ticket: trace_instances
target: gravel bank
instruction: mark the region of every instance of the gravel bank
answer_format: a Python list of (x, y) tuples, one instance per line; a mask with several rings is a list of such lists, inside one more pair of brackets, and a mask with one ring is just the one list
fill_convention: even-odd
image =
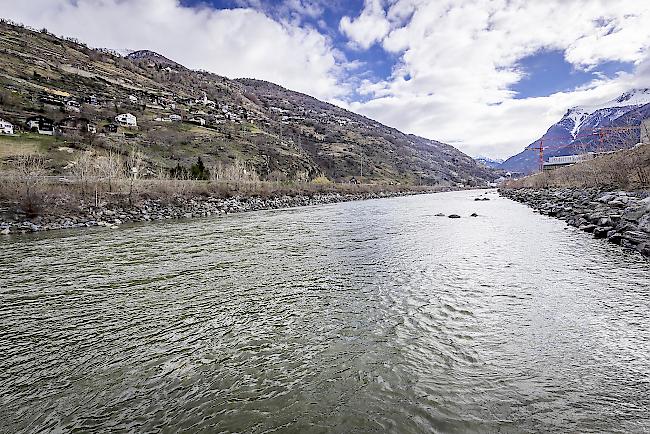
[(126, 223), (198, 218), (250, 211), (285, 208), (343, 202), (349, 201), (393, 197), (426, 193), (428, 192), (373, 192), (369, 193), (348, 194), (330, 193), (313, 195), (283, 196), (263, 198), (259, 197), (241, 197), (223, 198), (199, 196), (187, 199), (180, 199), (170, 203), (159, 200), (146, 200), (133, 207), (112, 205), (85, 207), (75, 212), (64, 212), (53, 215), (46, 214), (29, 219), (19, 210), (12, 212), (5, 209), (0, 220), (0, 234), (5, 235), (52, 230), (102, 226), (114, 228)]

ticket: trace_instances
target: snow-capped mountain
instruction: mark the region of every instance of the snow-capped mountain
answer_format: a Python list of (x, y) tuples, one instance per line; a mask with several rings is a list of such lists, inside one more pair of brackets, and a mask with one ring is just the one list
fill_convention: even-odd
[(504, 161), (503, 159), (494, 159), (487, 157), (482, 156), (478, 156), (473, 159), (478, 163), (483, 165), (487, 167), (496, 168), (500, 166)]
[[(598, 134), (599, 129), (620, 126), (637, 126), (642, 119), (650, 117), (650, 88), (631, 90), (612, 100), (601, 104), (575, 107), (569, 109), (560, 121), (550, 127), (544, 135), (529, 146), (534, 145), (539, 146), (540, 140), (543, 144), (545, 160), (552, 156), (567, 155), (579, 152), (596, 150), (599, 144), (600, 138)], [(538, 166), (538, 154), (529, 150), (524, 151), (508, 159), (498, 167), (510, 171), (529, 173), (534, 171)]]

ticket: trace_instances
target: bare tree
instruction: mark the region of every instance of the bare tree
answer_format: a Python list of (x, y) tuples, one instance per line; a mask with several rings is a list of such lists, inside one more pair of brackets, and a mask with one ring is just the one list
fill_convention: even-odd
[(85, 151), (79, 153), (76, 159), (72, 163), (71, 171), (73, 175), (79, 183), (81, 187), (82, 196), (85, 200), (88, 190), (88, 184), (92, 176), (96, 174), (96, 167), (90, 151)]
[(129, 185), (129, 205), (132, 206), (133, 202), (133, 197), (134, 187), (138, 179), (142, 176), (143, 168), (143, 155), (140, 151), (133, 148), (129, 156), (127, 164), (128, 174), (130, 182)]
[(110, 150), (107, 155), (99, 160), (98, 167), (99, 174), (101, 178), (107, 181), (108, 189), (109, 193), (112, 193), (114, 181), (124, 177), (123, 168), (123, 163), (120, 155), (111, 150)]
[(20, 185), (22, 186), (22, 192), (19, 193), (22, 199), (25, 212), (33, 215), (37, 214), (40, 203), (42, 199), (41, 194), (41, 188), (44, 182), (45, 165), (42, 156), (27, 155), (19, 158), (16, 167), (16, 176)]

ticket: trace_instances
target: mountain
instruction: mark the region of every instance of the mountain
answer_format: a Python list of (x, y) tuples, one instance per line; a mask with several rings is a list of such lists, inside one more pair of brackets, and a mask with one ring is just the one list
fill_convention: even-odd
[(115, 49), (111, 48), (102, 48), (98, 50), (100, 51), (121, 57), (126, 57), (137, 50), (130, 49), (126, 48)]
[[(570, 108), (559, 122), (551, 126), (543, 136), (528, 146), (532, 148), (543, 144), (545, 160), (553, 156), (569, 155), (579, 153), (605, 151), (633, 147), (639, 140), (640, 131), (629, 128), (639, 125), (642, 120), (650, 117), (650, 88), (631, 90), (614, 99), (603, 104)], [(525, 150), (520, 153), (507, 159), (499, 168), (513, 172), (531, 173), (538, 169), (539, 161), (539, 154), (533, 150)]]
[[(142, 150), (152, 171), (171, 170), (179, 166), (189, 167), (200, 157), (207, 167), (239, 162), (258, 173), (263, 180), (312, 179), (323, 176), (335, 181), (348, 181), (363, 174), (363, 182), (400, 184), (457, 185), (482, 185), (496, 177), (493, 171), (475, 163), (473, 159), (447, 144), (406, 134), (375, 121), (333, 105), (271, 83), (252, 79), (233, 80), (203, 71), (193, 71), (166, 57), (149, 50), (134, 51), (125, 57), (87, 47), (77, 41), (0, 22), (0, 117), (22, 127), (28, 117), (41, 114), (61, 125), (55, 137), (39, 140), (39, 149), (47, 158), (48, 170), (54, 174), (64, 173), (77, 153), (85, 149), (99, 154), (111, 151), (126, 155), (133, 149)], [(117, 115), (131, 112), (137, 119), (137, 128), (119, 128), (116, 132), (109, 127)], [(73, 128), (83, 119), (96, 126), (97, 135)]]
[(157, 66), (168, 67), (180, 68), (187, 69), (176, 62), (169, 59), (155, 52), (148, 50), (137, 50), (130, 52), (123, 57), (125, 57), (130, 60), (137, 61), (145, 61)]
[(480, 156), (482, 157), (475, 157), (474, 160), (479, 164), (488, 167), (493, 168), (497, 168), (505, 161), (502, 159), (492, 159), (488, 157), (484, 157)]

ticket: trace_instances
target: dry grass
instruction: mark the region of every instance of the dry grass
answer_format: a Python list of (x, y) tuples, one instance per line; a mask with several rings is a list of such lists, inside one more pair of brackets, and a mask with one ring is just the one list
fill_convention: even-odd
[(557, 169), (547, 172), (535, 174), (518, 180), (509, 181), (506, 185), (507, 188), (535, 188), (558, 187), (572, 187), (579, 188), (596, 187), (620, 189), (641, 189), (650, 187), (650, 144), (644, 144), (632, 149), (619, 151), (611, 154), (600, 156), (592, 160)]
[(23, 140), (21, 141), (17, 140), (13, 137), (9, 137), (0, 135), (0, 159), (4, 159), (8, 158), (39, 154), (41, 150), (41, 144), (36, 141)]
[(136, 153), (124, 161), (119, 155), (111, 154), (94, 158), (88, 153), (80, 153), (70, 168), (70, 175), (65, 177), (45, 176), (42, 158), (33, 156), (21, 156), (9, 167), (5, 167), (0, 173), (0, 201), (10, 208), (19, 208), (29, 215), (52, 214), (62, 211), (75, 211), (88, 206), (117, 205), (121, 206), (136, 205), (146, 199), (156, 199), (169, 203), (199, 196), (205, 196), (225, 198), (236, 196), (264, 197), (310, 195), (328, 193), (357, 194), (410, 191), (437, 191), (430, 187), (401, 186), (380, 184), (337, 184), (322, 176), (310, 181), (262, 181), (256, 173), (242, 163), (235, 162), (232, 166), (215, 167), (211, 170), (212, 178), (207, 181), (170, 178), (167, 171), (161, 170), (153, 176), (148, 171), (148, 177), (144, 178), (140, 175), (147, 171), (142, 168), (142, 162)]

